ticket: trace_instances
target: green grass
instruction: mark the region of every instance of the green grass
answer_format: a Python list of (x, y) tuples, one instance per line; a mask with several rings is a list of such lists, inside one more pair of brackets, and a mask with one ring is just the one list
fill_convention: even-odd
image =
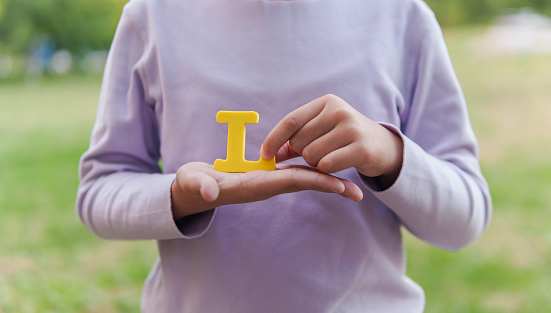
[[(101, 78), (80, 76), (27, 82), (0, 83), (0, 237), (0, 312), (96, 312), (138, 312), (142, 285), (157, 253), (154, 242), (107, 242), (94, 237), (78, 220), (74, 207), (79, 156), (86, 150), (94, 119)], [(426, 290), (428, 312), (551, 312), (551, 229), (548, 224), (551, 219), (551, 136), (547, 128), (551, 123), (551, 56), (499, 57), (489, 58), (477, 57), (470, 40), (483, 31), (474, 27), (445, 31), (446, 37), (457, 73), (466, 94), (473, 124), (481, 146), (480, 155), (483, 170), (490, 185), (494, 201), (494, 215), (492, 223), (480, 239), (462, 251), (451, 253), (431, 246), (405, 233), (408, 255), (408, 274)]]
[(74, 77), (70, 78), (0, 85), (0, 143), (0, 276), (0, 304), (5, 312), (138, 312), (142, 284), (156, 256), (156, 248), (153, 242), (105, 242), (93, 236), (78, 220), (74, 207), (76, 189), (78, 182), (77, 169), (80, 156), (86, 149), (94, 119), (101, 77)]
[(493, 221), (488, 230), (476, 242), (460, 252), (450, 253), (430, 246), (408, 235), (408, 274), (424, 288), (427, 296), (427, 312), (544, 312), (551, 311), (551, 230), (548, 223), (551, 219), (551, 136), (547, 128), (551, 123), (551, 78), (551, 56), (523, 56), (477, 57), (477, 47), (472, 45), (472, 38), (483, 34), (483, 29), (449, 29), (445, 35), (456, 71), (466, 96), (474, 129), (479, 140), (481, 165), (490, 186), (494, 205)]

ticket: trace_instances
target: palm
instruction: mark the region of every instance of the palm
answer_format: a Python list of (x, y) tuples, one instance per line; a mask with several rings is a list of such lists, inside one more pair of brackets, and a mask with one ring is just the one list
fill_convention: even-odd
[(215, 171), (211, 164), (199, 162), (193, 162), (184, 165), (179, 170), (177, 176), (177, 182), (184, 194), (194, 202), (192, 206), (197, 210), (228, 204), (252, 202), (264, 200), (279, 194), (295, 192), (303, 190), (314, 190), (322, 192), (337, 193), (345, 197), (358, 201), (362, 199), (362, 193), (358, 186), (348, 181), (320, 172), (313, 168), (302, 166), (282, 164), (278, 164), (275, 171), (255, 171), (244, 173), (228, 173)]

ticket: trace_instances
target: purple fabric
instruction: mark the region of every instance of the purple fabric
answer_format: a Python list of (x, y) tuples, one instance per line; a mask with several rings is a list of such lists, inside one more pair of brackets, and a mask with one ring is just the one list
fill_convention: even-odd
[[(479, 170), (476, 140), (470, 125), (464, 97), (454, 73), (439, 26), (429, 8), (420, 0), (313, 0), (291, 1), (231, 0), (132, 0), (124, 9), (109, 56), (102, 87), (97, 118), (89, 149), (81, 159), (77, 209), (82, 221), (94, 234), (107, 239), (158, 239), (159, 258), (145, 284), (142, 302), (143, 312), (423, 312), (424, 291), (406, 276), (401, 226), (427, 242), (449, 250), (459, 249), (476, 239), (490, 222), (491, 202), (488, 187)], [(403, 169), (394, 185), (380, 192), (372, 180), (350, 169), (335, 174), (363, 186), (364, 198), (359, 204), (336, 195), (306, 191), (278, 196), (262, 202), (221, 207), (175, 223), (170, 209), (170, 187), (179, 166), (192, 161), (214, 162), (215, 158), (225, 158), (227, 126), (215, 122), (217, 110), (254, 110), (260, 114), (260, 123), (247, 126), (246, 159), (256, 160), (261, 143), (278, 121), (290, 111), (328, 92), (341, 97), (366, 116), (402, 135), (405, 144)], [(162, 158), (163, 172), (157, 164)]]

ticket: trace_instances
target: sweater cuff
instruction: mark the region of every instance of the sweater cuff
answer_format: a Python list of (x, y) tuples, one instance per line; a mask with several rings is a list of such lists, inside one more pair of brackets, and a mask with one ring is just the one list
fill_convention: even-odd
[(176, 221), (177, 227), (182, 235), (184, 239), (193, 239), (198, 238), (204, 235), (210, 227), (216, 213), (216, 209), (212, 209), (207, 211), (187, 216)]
[(175, 220), (172, 211), (172, 185), (175, 179), (172, 179), (170, 184), (167, 189), (169, 194), (168, 195), (169, 200), (168, 207), (170, 213), (172, 230), (177, 238), (189, 239), (193, 239), (198, 238), (204, 235), (210, 227), (214, 218), (217, 209), (213, 209), (199, 213), (194, 214)]
[[(401, 133), (398, 128), (391, 124), (379, 123), (383, 126), (399, 135), (402, 139), (404, 144), (402, 168), (397, 179), (389, 188), (382, 190), (377, 182), (377, 178), (372, 178), (360, 175), (363, 184), (381, 201), (389, 207), (396, 208), (400, 207), (405, 203), (420, 203), (426, 190), (422, 189), (423, 182), (427, 180), (426, 173), (420, 170), (427, 167), (425, 153), (423, 149), (410, 139)], [(431, 167), (430, 163), (428, 166)]]
[(151, 187), (159, 189), (152, 194), (158, 195), (157, 199), (152, 199), (151, 204), (161, 209), (149, 219), (147, 230), (148, 234), (144, 237), (154, 238), (159, 240), (180, 239), (191, 239), (200, 237), (207, 231), (211, 224), (214, 217), (215, 209), (192, 215), (179, 220), (175, 221), (172, 213), (171, 192), (171, 187), (175, 178), (174, 174), (164, 174), (159, 177), (161, 181)]

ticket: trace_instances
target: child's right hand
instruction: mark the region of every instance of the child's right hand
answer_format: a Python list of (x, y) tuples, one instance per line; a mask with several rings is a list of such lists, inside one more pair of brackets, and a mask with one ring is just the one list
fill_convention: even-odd
[(212, 165), (199, 162), (192, 162), (184, 165), (177, 171), (176, 178), (172, 185), (172, 207), (174, 220), (193, 214), (203, 212), (222, 205), (253, 202), (267, 199), (280, 194), (296, 192), (304, 190), (312, 190), (329, 193), (336, 193), (356, 201), (361, 201), (363, 194), (359, 187), (352, 182), (320, 172), (313, 168), (303, 166), (278, 164), (275, 171), (254, 171), (246, 173), (228, 173), (215, 171)]

